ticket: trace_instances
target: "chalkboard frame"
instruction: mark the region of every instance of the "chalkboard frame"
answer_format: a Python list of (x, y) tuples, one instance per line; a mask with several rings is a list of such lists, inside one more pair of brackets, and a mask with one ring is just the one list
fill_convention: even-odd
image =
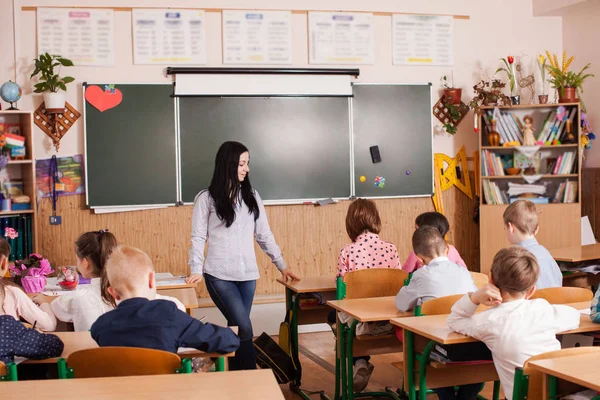
[(430, 99), (429, 104), (430, 129), (431, 151), (431, 179), (430, 183), (431, 192), (422, 194), (395, 195), (383, 196), (357, 196), (356, 191), (356, 184), (358, 173), (356, 172), (355, 157), (354, 122), (354, 100), (355, 96), (352, 97), (351, 102), (351, 114), (352, 122), (351, 129), (352, 133), (351, 140), (351, 149), (352, 153), (351, 160), (352, 163), (351, 170), (353, 178), (352, 185), (352, 194), (350, 199), (362, 198), (367, 199), (383, 199), (406, 198), (421, 198), (432, 197), (434, 193), (435, 170), (434, 161), (434, 132), (433, 128), (435, 124), (434, 116), (431, 110), (433, 106), (434, 92), (432, 82), (411, 82), (409, 83), (353, 83), (352, 87), (361, 86), (429, 86)]

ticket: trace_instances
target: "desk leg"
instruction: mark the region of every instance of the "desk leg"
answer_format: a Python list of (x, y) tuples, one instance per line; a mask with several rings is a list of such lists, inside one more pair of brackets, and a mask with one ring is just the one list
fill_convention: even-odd
[(370, 397), (386, 397), (395, 400), (401, 400), (394, 392), (369, 392), (353, 393), (353, 342), (356, 335), (356, 328), (358, 324), (358, 320), (353, 320), (349, 327), (346, 324), (346, 360), (345, 358), (347, 377), (347, 391), (348, 395), (346, 399), (351, 400), (355, 398)]
[(226, 371), (225, 364), (225, 357), (218, 357), (216, 360), (215, 364), (215, 368), (216, 372), (222, 372)]
[(414, 333), (409, 331), (404, 327), (404, 340), (406, 344), (406, 353), (405, 357), (406, 361), (404, 368), (406, 368), (407, 372), (405, 375), (408, 377), (408, 382), (403, 383), (407, 389), (409, 400), (416, 400), (415, 377), (414, 373), (415, 363), (414, 337)]
[[(294, 292), (288, 288), (286, 288), (286, 315), (288, 315), (291, 310), (290, 337), (292, 358), (294, 363), (297, 367), (298, 373), (295, 379), (290, 384), (290, 389), (306, 400), (311, 400), (308, 394), (300, 388), (301, 386), (302, 369), (299, 357), (298, 321), (299, 300), (299, 296), (294, 297)], [(321, 398), (326, 400), (330, 399), (322, 392), (320, 392)]]

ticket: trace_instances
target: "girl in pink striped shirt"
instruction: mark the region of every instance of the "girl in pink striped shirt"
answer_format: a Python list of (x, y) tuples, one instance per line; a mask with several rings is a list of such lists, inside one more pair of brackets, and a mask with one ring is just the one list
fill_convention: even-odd
[[(418, 216), (415, 221), (415, 230), (421, 226), (426, 225), (435, 227), (444, 238), (449, 230), (449, 223), (445, 216), (438, 212), (426, 212)], [(418, 259), (413, 251), (411, 251), (407, 259), (401, 268), (406, 272), (411, 273), (423, 266), (422, 262)], [(454, 246), (448, 244), (448, 257), (451, 262), (467, 268), (466, 264)]]

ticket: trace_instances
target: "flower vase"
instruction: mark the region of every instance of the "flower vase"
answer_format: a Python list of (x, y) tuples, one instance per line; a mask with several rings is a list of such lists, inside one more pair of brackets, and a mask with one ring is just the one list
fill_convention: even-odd
[(22, 286), (26, 293), (37, 293), (42, 292), (46, 284), (46, 276), (25, 276), (21, 278), (21, 282)]
[(520, 95), (511, 95), (511, 99), (512, 105), (519, 105), (520, 103)]
[(491, 125), (491, 130), (488, 134), (488, 142), (489, 146), (495, 147), (499, 146), (500, 142), (500, 135), (496, 130), (496, 122), (492, 120)]
[(576, 89), (573, 87), (565, 87), (561, 90), (558, 90), (559, 94), (559, 97), (558, 102), (561, 103), (574, 103), (578, 101), (578, 100), (576, 96)]
[(548, 100), (548, 95), (538, 95), (539, 104), (547, 104)]

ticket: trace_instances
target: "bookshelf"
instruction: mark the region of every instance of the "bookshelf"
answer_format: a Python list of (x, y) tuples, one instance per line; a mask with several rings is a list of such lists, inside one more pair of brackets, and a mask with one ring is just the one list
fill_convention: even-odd
[(19, 127), (21, 136), (25, 137), (25, 157), (21, 160), (11, 158), (6, 166), (0, 173), (0, 179), (4, 188), (5, 182), (22, 182), (22, 192), (30, 198), (29, 208), (25, 209), (0, 211), (0, 234), (4, 236), (5, 227), (13, 227), (19, 231), (19, 239), (8, 239), (13, 251), (11, 255), (11, 259), (20, 259), (28, 256), (30, 252), (38, 252), (36, 199), (37, 191), (33, 138), (34, 122), (33, 111), (21, 110), (0, 110), (0, 121), (4, 133), (8, 132), (8, 127)]
[[(509, 246), (504, 229), (503, 214), (509, 203), (523, 196), (537, 196), (528, 199), (535, 202), (538, 210), (540, 228), (536, 239), (547, 248), (580, 246), (581, 186), (580, 109), (579, 103), (561, 104), (538, 104), (501, 107), (494, 114), (494, 107), (482, 107), (478, 117), (479, 135), (479, 163), (476, 173), (480, 199), (480, 272), (489, 273), (494, 255), (502, 248)], [(513, 145), (505, 146), (506, 141), (523, 143), (524, 116), (531, 116), (533, 134), (536, 140), (543, 139), (544, 145), (523, 147)], [(495, 116), (496, 130), (500, 138), (499, 146), (487, 134), (492, 130), (491, 115)], [(565, 139), (568, 131), (574, 136), (574, 143), (551, 144), (554, 138)], [(567, 123), (558, 112), (560, 106), (564, 107)], [(515, 175), (510, 175), (508, 169), (517, 167), (520, 171), (510, 171)]]

